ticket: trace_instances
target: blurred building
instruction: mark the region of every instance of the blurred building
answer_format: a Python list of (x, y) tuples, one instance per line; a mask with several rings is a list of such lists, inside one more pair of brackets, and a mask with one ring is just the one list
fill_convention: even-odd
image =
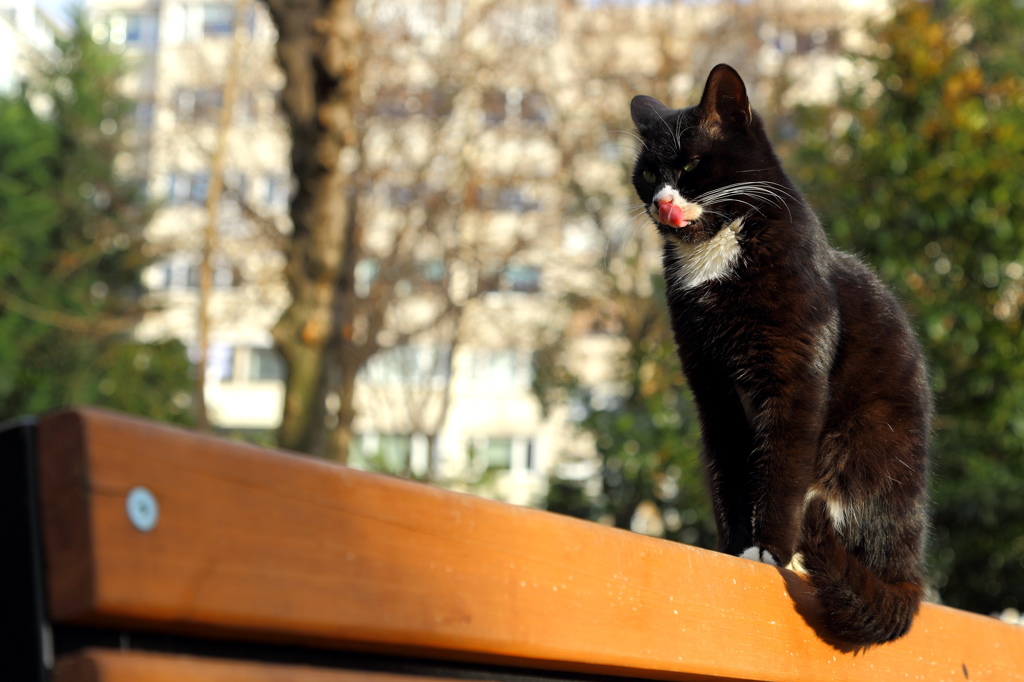
[[(579, 478), (593, 474), (593, 445), (573, 430), (571, 405), (543, 409), (531, 390), (536, 350), (569, 328), (570, 362), (599, 398), (616, 392), (614, 359), (624, 348), (614, 333), (574, 317), (565, 297), (600, 286), (594, 269), (608, 267), (609, 238), (634, 202), (626, 177), (633, 152), (627, 143), (629, 97), (643, 90), (679, 107), (691, 100), (711, 65), (729, 60), (748, 77), (753, 99), (781, 109), (795, 100), (834, 98), (837, 78), (857, 78), (856, 65), (838, 55), (845, 42), (859, 40), (865, 20), (885, 11), (885, 4), (858, 0), (694, 3), (392, 2), (361, 5), (367, 38), (362, 97), (367, 119), (359, 150), (346, 160), (361, 171), (360, 208), (367, 241), (354, 284), (357, 298), (369, 301), (383, 278), (395, 303), (378, 341), (382, 346), (358, 379), (355, 465), (422, 475), (433, 461), (437, 478), (523, 504), (538, 500), (554, 467)], [(256, 433), (277, 427), (283, 400), (282, 368), (269, 332), (287, 301), (279, 241), (289, 230), (289, 136), (275, 105), (283, 77), (274, 62), (275, 30), (262, 4), (242, 3), (241, 67), (231, 77), (234, 102), (226, 129), (221, 119), (235, 23), (235, 4), (197, 0), (89, 0), (96, 39), (124, 52), (134, 69), (124, 88), (138, 101), (131, 156), (121, 170), (145, 176), (152, 196), (166, 202), (150, 229), (151, 245), (161, 260), (144, 275), (151, 296), (164, 306), (137, 330), (146, 339), (174, 336), (197, 345), (198, 267), (206, 223), (212, 159), (223, 141), (225, 186), (217, 227), (206, 394), (212, 422), (223, 430)], [(407, 331), (438, 315), (437, 304), (419, 292), (429, 284), (443, 284), (454, 307), (436, 324), (415, 335)], [(414, 245), (405, 261), (394, 260), (406, 241)], [(349, 333), (361, 334), (358, 314)]]
[(58, 24), (32, 0), (0, 0), (0, 95), (9, 95), (17, 93), (22, 84), (30, 78), (39, 60), (53, 60), (55, 53), (55, 37), (60, 30)]
[(132, 71), (123, 88), (138, 103), (129, 142), (135, 152), (123, 163), (122, 172), (145, 176), (149, 195), (164, 204), (148, 229), (148, 240), (159, 261), (144, 274), (144, 283), (162, 311), (147, 318), (136, 332), (144, 340), (178, 336), (197, 353), (200, 263), (209, 217), (207, 202), (215, 150), (222, 143), (224, 185), (213, 237), (213, 285), (208, 318), (212, 321), (207, 358), (207, 400), (211, 424), (224, 429), (243, 431), (272, 430), (280, 416), (282, 400), (281, 364), (273, 350), (269, 330), (288, 299), (280, 274), (283, 260), (273, 241), (289, 230), (287, 215), (290, 188), (289, 135), (276, 109), (276, 96), (283, 79), (274, 62), (275, 31), (262, 5), (245, 4), (237, 72), (232, 74), (234, 102), (225, 126), (221, 119), (235, 26), (235, 6), (229, 3), (156, 0), (97, 0), (90, 3), (94, 38), (124, 53)]

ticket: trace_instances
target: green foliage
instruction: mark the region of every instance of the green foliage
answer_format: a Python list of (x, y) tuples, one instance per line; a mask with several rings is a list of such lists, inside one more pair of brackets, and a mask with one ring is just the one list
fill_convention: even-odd
[(129, 102), (115, 94), (121, 65), (116, 57), (93, 43), (83, 17), (78, 16), (72, 36), (60, 42), (58, 60), (40, 64), (40, 76), (17, 97), (0, 99), (0, 290), (0, 416), (34, 413), (71, 403), (102, 405), (173, 421), (187, 421), (187, 395), (189, 364), (180, 342), (141, 344), (132, 339), (131, 330), (144, 312), (139, 274), (147, 262), (142, 250), (142, 229), (151, 214), (139, 185), (121, 178), (115, 171), (115, 157), (122, 152), (121, 133), (132, 109)]
[[(565, 363), (543, 362), (547, 354), (539, 353), (536, 389), (544, 403), (552, 401), (551, 393), (560, 391), (579, 413), (578, 428), (594, 440), (601, 464), (600, 494), (588, 496), (583, 482), (555, 478), (551, 481), (547, 509), (704, 547), (714, 547), (714, 526), (699, 459), (700, 437), (696, 413), (684, 382), (669, 328), (660, 274), (653, 279), (656, 295), (646, 295), (616, 286), (610, 299), (597, 304), (604, 308), (605, 326), (611, 326), (627, 341), (616, 374), (614, 395), (603, 389), (587, 388), (565, 369)], [(596, 301), (580, 300), (575, 305), (584, 310)]]
[(993, 0), (976, 0), (952, 4), (902, 3), (891, 22), (877, 30), (879, 52), (860, 59), (876, 73), (875, 84), (852, 92), (838, 107), (805, 111), (801, 144), (791, 165), (839, 246), (860, 254), (896, 287), (913, 314), (931, 362), (937, 405), (935, 431), (933, 573), (944, 601), (955, 606), (985, 612), (1024, 605), (1024, 352), (1021, 343), (1021, 318), (1024, 301), (1024, 83), (1021, 79), (1024, 5)]

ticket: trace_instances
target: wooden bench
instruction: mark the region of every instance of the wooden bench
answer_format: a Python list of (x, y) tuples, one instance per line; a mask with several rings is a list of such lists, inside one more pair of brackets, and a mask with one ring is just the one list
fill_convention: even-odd
[(0, 652), (0, 679), (65, 682), (209, 681), (406, 682), (414, 677), (522, 682), (616, 677), (673, 680), (1024, 680), (1024, 629), (991, 618), (934, 605), (925, 605), (908, 636), (890, 645), (848, 652), (819, 637), (819, 614), (804, 580), (792, 572), (544, 512), (521, 508), (91, 409), (76, 409), (10, 425), (0, 435)]

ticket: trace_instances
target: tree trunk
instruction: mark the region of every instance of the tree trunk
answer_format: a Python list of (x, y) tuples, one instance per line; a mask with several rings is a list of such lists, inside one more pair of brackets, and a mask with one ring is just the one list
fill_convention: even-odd
[(339, 401), (335, 425), (327, 439), (324, 450), (325, 456), (341, 464), (347, 464), (354, 436), (353, 423), (356, 416), (355, 395), (358, 371), (377, 348), (376, 339), (367, 339), (360, 345), (354, 343), (353, 320), (356, 303), (354, 284), (355, 267), (361, 255), (362, 227), (357, 214), (358, 202), (354, 184), (350, 188), (348, 225), (339, 281), (340, 286), (335, 299), (335, 319), (339, 322), (334, 327), (328, 344), (325, 376), (328, 384), (326, 390), (336, 390)]
[(197, 326), (197, 343), (198, 353), (196, 373), (196, 428), (201, 431), (208, 431), (210, 427), (205, 396), (205, 383), (208, 360), (211, 322), (210, 307), (214, 285), (214, 260), (216, 253), (227, 143), (238, 86), (238, 75), (243, 36), (247, 29), (243, 22), (245, 11), (250, 5), (250, 0), (237, 0), (234, 9), (234, 25), (228, 65), (222, 91), (222, 107), (219, 115), (215, 146), (211, 158), (209, 184), (207, 190), (206, 205), (207, 221), (204, 229), (199, 267)]
[(265, 0), (279, 32), (277, 55), (286, 77), (281, 102), (293, 136), (292, 167), (297, 186), (290, 210), (294, 230), (286, 255), (285, 274), (292, 300), (272, 331), (288, 370), (283, 417), (278, 439), (281, 447), (317, 454), (324, 453), (326, 370), (325, 357), (333, 328), (340, 324), (334, 314), (347, 231), (352, 229), (350, 205), (352, 174), (342, 163), (343, 151), (356, 145), (357, 133), (354, 114), (358, 99), (361, 30), (355, 15), (355, 0)]
[(427, 433), (428, 445), (428, 455), (427, 470), (423, 479), (431, 483), (436, 479), (439, 468), (439, 435), (447, 421), (453, 397), (453, 392), (456, 385), (455, 368), (455, 356), (461, 344), (462, 338), (462, 324), (464, 308), (459, 307), (454, 310), (452, 323), (454, 327), (449, 350), (443, 359), (445, 382), (441, 398), (442, 402), (439, 413), (430, 428), (424, 429)]
[(330, 446), (330, 455), (332, 459), (342, 464), (347, 464), (354, 437), (353, 424), (356, 414), (354, 401), (355, 397), (355, 385), (356, 371), (352, 364), (343, 361), (342, 366), (348, 365), (342, 373), (341, 380), (338, 386), (339, 405), (337, 415), (337, 423), (333, 431)]

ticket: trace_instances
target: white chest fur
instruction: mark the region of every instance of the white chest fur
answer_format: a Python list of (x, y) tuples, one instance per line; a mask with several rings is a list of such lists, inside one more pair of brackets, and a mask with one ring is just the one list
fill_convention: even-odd
[(684, 289), (690, 289), (706, 282), (725, 278), (732, 272), (740, 259), (742, 250), (738, 236), (743, 226), (743, 219), (739, 218), (728, 225), (722, 227), (712, 239), (699, 244), (678, 243), (674, 246), (677, 257), (678, 269), (672, 276), (678, 286)]

